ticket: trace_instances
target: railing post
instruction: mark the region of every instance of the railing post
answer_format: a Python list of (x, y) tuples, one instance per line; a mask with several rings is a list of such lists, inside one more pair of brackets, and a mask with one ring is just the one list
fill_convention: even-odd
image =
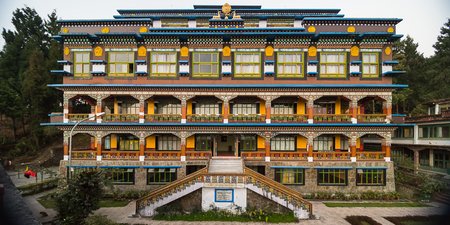
[[(96, 111), (95, 109), (96, 114), (98, 114), (102, 112), (102, 97), (103, 96), (99, 95), (97, 96), (96, 97)], [(102, 122), (102, 118), (103, 117), (99, 116), (96, 119), (97, 124)]]
[(392, 120), (392, 96), (388, 96), (386, 102), (386, 123), (390, 123)]
[(145, 161), (145, 138), (143, 135), (139, 137), (139, 161)]
[(68, 123), (69, 121), (68, 115), (69, 113), (69, 100), (71, 96), (65, 95), (63, 97), (63, 123)]
[(266, 162), (270, 162), (270, 145), (271, 133), (267, 132), (266, 134), (265, 132), (265, 160)]
[(64, 145), (63, 149), (64, 153), (63, 160), (65, 161), (69, 160), (69, 132), (67, 131), (64, 132), (63, 143), (63, 147)]
[(266, 123), (271, 123), (271, 99), (267, 98), (265, 101), (265, 105), (266, 117)]
[(352, 123), (355, 124), (357, 123), (357, 119), (358, 105), (358, 99), (356, 98), (352, 98), (350, 103), (351, 107), (350, 105), (351, 117), (352, 117), (351, 120)]
[(308, 162), (312, 162), (314, 161), (313, 156), (313, 140), (314, 140), (312, 136), (311, 136), (307, 138), (307, 144), (308, 156), (307, 158)]
[(187, 113), (187, 101), (185, 97), (183, 96), (181, 100), (181, 111), (182, 115), (181, 119), (181, 123), (186, 123)]
[(355, 162), (357, 161), (356, 152), (356, 146), (357, 138), (356, 136), (352, 136), (350, 139), (350, 146), (351, 158), (350, 156), (351, 162)]
[(145, 121), (145, 100), (142, 95), (141, 97), (140, 95), (139, 103), (140, 107), (139, 116), (139, 123), (144, 123)]
[(223, 107), (224, 111), (223, 109), (223, 123), (228, 123), (229, 113), (229, 100), (226, 96), (223, 100), (223, 105), (224, 103)]
[(384, 158), (386, 162), (390, 162), (391, 160), (391, 139), (390, 137), (386, 137), (384, 141), (385, 151), (385, 156)]
[(102, 136), (99, 134), (97, 134), (96, 138), (97, 146), (96, 159), (97, 161), (101, 161), (102, 159)]
[(313, 120), (314, 117), (313, 116), (314, 98), (311, 97), (307, 99), (307, 114), (308, 118), (307, 116), (307, 121), (309, 124), (313, 124), (314, 121)]
[(182, 132), (180, 140), (181, 146), (181, 155), (180, 160), (184, 162), (185, 160), (186, 162), (186, 135), (187, 134), (183, 133)]

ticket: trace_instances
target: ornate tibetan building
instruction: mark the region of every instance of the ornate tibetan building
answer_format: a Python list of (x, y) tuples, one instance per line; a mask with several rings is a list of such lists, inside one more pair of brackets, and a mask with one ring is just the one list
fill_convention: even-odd
[(251, 205), (256, 192), (294, 211), (299, 218), (307, 218), (312, 212), (311, 204), (303, 199), (299, 193), (333, 192), (354, 193), (369, 191), (394, 191), (394, 171), (391, 159), (391, 135), (398, 126), (411, 126), (392, 123), (392, 91), (407, 86), (392, 84), (392, 76), (402, 73), (393, 69), (392, 44), (402, 36), (396, 33), (396, 25), (402, 19), (390, 18), (346, 18), (336, 9), (263, 9), (259, 6), (225, 6), (195, 4), (194, 9), (179, 9), (119, 10), (114, 19), (94, 20), (60, 20), (61, 32), (55, 38), (63, 44), (62, 70), (52, 71), (63, 76), (63, 83), (48, 85), (61, 91), (64, 97), (64, 112), (51, 114), (51, 122), (44, 125), (55, 126), (64, 132), (64, 158), (61, 162), (61, 173), (67, 174), (67, 167), (74, 173), (91, 168), (103, 169), (117, 187), (123, 189), (157, 189), (137, 202), (137, 212), (143, 215), (153, 215), (155, 208), (196, 191), (201, 191), (203, 209), (213, 205), (224, 208), (234, 205), (246, 207)]

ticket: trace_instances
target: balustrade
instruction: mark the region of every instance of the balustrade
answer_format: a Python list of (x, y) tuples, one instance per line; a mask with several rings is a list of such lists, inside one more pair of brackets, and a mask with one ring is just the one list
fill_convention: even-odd
[(263, 151), (261, 152), (241, 152), (241, 156), (244, 160), (261, 161), (265, 159), (265, 152)]
[(103, 151), (102, 154), (102, 159), (107, 160), (139, 160), (139, 151)]
[(215, 115), (197, 114), (193, 114), (191, 115), (187, 115), (187, 121), (192, 122), (210, 122), (221, 123), (223, 120), (223, 116), (221, 115)]
[(72, 156), (72, 159), (81, 160), (91, 160), (96, 158), (96, 150), (75, 150), (71, 152)]
[(181, 152), (179, 151), (145, 151), (144, 153), (146, 161), (147, 160), (180, 160), (181, 154)]
[(137, 114), (105, 114), (102, 119), (103, 119), (104, 122), (138, 122), (139, 120), (139, 115)]
[(385, 152), (357, 152), (356, 154), (357, 160), (384, 160), (385, 154)]
[(359, 123), (382, 123), (386, 122), (386, 114), (359, 114), (361, 115), (357, 115), (357, 119)]
[(289, 114), (272, 114), (271, 117), (271, 122), (274, 123), (303, 123), (307, 122), (307, 115)]
[(262, 114), (232, 114), (234, 115), (229, 115), (229, 122), (256, 122), (265, 122), (266, 116)]
[(68, 120), (72, 122), (75, 122), (80, 121), (89, 117), (90, 114), (67, 114)]
[(181, 120), (182, 115), (180, 114), (149, 114), (145, 115), (145, 121), (148, 122), (180, 122)]
[(189, 160), (203, 160), (210, 159), (212, 154), (211, 153), (210, 151), (187, 151), (186, 154), (186, 158)]
[(308, 156), (308, 152), (291, 152), (285, 151), (283, 152), (273, 151), (270, 153), (270, 157), (272, 161), (283, 160), (293, 160), (306, 161)]
[(313, 156), (314, 160), (350, 160), (350, 152), (337, 152), (323, 151), (321, 152), (313, 152)]
[(313, 116), (314, 122), (319, 122), (317, 123), (326, 122), (351, 122), (351, 115), (349, 114), (314, 114)]

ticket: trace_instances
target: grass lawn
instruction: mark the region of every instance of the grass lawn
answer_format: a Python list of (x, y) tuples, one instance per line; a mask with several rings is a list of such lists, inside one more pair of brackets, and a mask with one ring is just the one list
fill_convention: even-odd
[(445, 216), (438, 216), (434, 215), (436, 216), (415, 216), (395, 217), (386, 217), (384, 218), (396, 225), (441, 225), (448, 224), (449, 220), (449, 218)]
[[(107, 199), (103, 199), (101, 200), (100, 201), (100, 207), (122, 207), (126, 206), (129, 202), (128, 200), (121, 200)], [(56, 201), (52, 198), (49, 196), (43, 196), (36, 200), (40, 203), (40, 204), (46, 208), (55, 208), (56, 206)]]
[(366, 216), (348, 216), (344, 219), (346, 220), (352, 225), (382, 225), (371, 218)]
[(324, 202), (324, 204), (328, 207), (429, 207), (429, 205), (417, 202)]
[(188, 214), (158, 214), (153, 217), (154, 220), (177, 221), (225, 221), (250, 222), (261, 221), (259, 222), (278, 223), (289, 223), (298, 222), (298, 219), (292, 214), (268, 214), (266, 218), (266, 216), (257, 216), (259, 215), (251, 216), (247, 215), (249, 214), (236, 215), (229, 213), (209, 211), (205, 212), (195, 212)]

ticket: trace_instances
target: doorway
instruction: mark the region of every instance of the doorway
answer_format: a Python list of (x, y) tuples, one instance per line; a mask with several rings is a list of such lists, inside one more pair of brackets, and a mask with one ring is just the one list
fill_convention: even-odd
[(236, 142), (237, 138), (233, 135), (218, 135), (214, 137), (215, 141), (215, 150), (216, 156), (237, 156), (236, 153), (236, 147), (237, 143)]

